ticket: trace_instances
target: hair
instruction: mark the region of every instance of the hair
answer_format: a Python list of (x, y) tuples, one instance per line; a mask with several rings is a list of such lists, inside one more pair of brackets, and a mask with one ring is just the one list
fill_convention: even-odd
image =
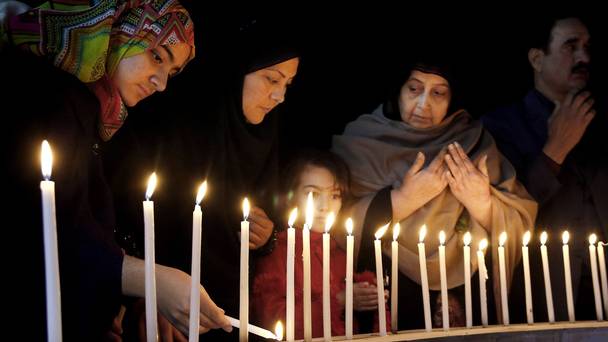
[(296, 189), (299, 185), (301, 176), (309, 166), (313, 166), (323, 168), (327, 170), (334, 176), (336, 185), (340, 191), (343, 203), (350, 197), (350, 174), (347, 164), (338, 156), (330, 151), (318, 150), (304, 150), (297, 153), (295, 157), (291, 159), (284, 171), (283, 176), (282, 192), (286, 197), (287, 202), (290, 202)]
[(547, 15), (539, 16), (530, 19), (529, 29), (526, 33), (528, 42), (527, 43), (527, 48), (530, 49), (534, 48), (539, 49), (546, 53), (550, 53), (549, 49), (553, 37), (552, 32), (558, 21), (566, 19), (577, 19), (587, 26), (585, 18), (581, 15), (571, 11), (559, 10)]

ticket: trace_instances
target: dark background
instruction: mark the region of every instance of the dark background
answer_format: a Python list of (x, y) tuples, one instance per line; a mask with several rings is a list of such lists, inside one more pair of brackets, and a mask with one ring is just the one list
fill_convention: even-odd
[[(382, 5), (374, 2), (364, 7), (351, 6), (329, 9), (321, 5), (262, 8), (241, 8), (236, 5), (226, 9), (212, 8), (197, 1), (184, 1), (195, 21), (197, 47), (195, 60), (188, 65), (185, 72), (173, 79), (165, 92), (147, 99), (132, 110), (123, 134), (133, 130), (145, 135), (146, 126), (163, 124), (174, 115), (181, 115), (172, 105), (177, 101), (192, 108), (200, 107), (200, 115), (206, 115), (200, 100), (220, 86), (229, 73), (231, 63), (239, 57), (234, 54), (239, 27), (255, 19), (277, 29), (275, 35), (291, 35), (303, 51), (298, 74), (292, 87), (288, 90), (281, 114), (281, 149), (283, 157), (288, 156), (294, 148), (305, 147), (329, 148), (332, 134), (340, 134), (346, 124), (362, 114), (370, 112), (386, 98), (388, 89), (407, 64), (424, 55), (444, 58), (457, 68), (459, 99), (475, 118), (499, 106), (521, 99), (532, 85), (532, 72), (527, 60), (526, 40), (539, 17), (570, 11), (585, 18), (592, 35), (592, 90), (599, 108), (606, 103), (606, 87), (602, 84), (608, 75), (606, 66), (608, 38), (605, 31), (606, 11), (577, 1), (568, 8), (549, 5), (536, 8), (506, 4), (449, 6), (439, 3)], [(599, 115), (607, 115), (603, 109)], [(272, 34), (267, 39), (276, 39)]]

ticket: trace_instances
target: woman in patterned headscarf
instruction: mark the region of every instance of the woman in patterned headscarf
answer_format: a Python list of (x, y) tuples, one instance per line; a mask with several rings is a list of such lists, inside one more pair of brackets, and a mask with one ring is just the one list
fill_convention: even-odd
[[(27, 284), (37, 284), (33, 292), (22, 286), (14, 291), (17, 297), (21, 293), (33, 299), (27, 305), (27, 316), (42, 327), (44, 321), (43, 278), (40, 240), (39, 197), (34, 185), (39, 179), (30, 159), (44, 138), (50, 142), (55, 153), (54, 179), (57, 185), (56, 207), (61, 284), (63, 331), (66, 340), (92, 341), (101, 339), (110, 329), (113, 317), (117, 314), (122, 295), (144, 297), (143, 261), (124, 254), (113, 237), (114, 213), (110, 192), (103, 175), (100, 155), (103, 145), (121, 126), (127, 115), (127, 109), (157, 91), (163, 91), (170, 77), (180, 72), (194, 56), (193, 24), (186, 10), (176, 0), (138, 1), (94, 1), (64, 0), (49, 2), (5, 21), (1, 31), (5, 49), (0, 58), (4, 83), (9, 85), (5, 99), (19, 109), (4, 118), (9, 139), (6, 163), (12, 180), (8, 193), (16, 202), (10, 213), (22, 224), (13, 239), (26, 242), (22, 260), (16, 264), (16, 278)], [(158, 308), (180, 331), (187, 332), (188, 326), (190, 277), (181, 271), (156, 265)], [(201, 286), (201, 331), (222, 326), (230, 330), (222, 311), (210, 299)]]

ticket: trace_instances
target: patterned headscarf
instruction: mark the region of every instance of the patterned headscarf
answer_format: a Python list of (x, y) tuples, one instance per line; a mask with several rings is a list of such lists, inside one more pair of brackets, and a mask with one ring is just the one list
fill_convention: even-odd
[(76, 76), (94, 92), (101, 104), (100, 127), (100, 135), (103, 140), (109, 140), (127, 118), (127, 111), (116, 86), (109, 80), (122, 59), (134, 56), (162, 45), (172, 45), (178, 43), (185, 43), (192, 47), (188, 61), (194, 57), (194, 37), (193, 24), (187, 11), (175, 0), (53, 0), (9, 20), (3, 38), (11, 44), (40, 56), (45, 56), (56, 66)]

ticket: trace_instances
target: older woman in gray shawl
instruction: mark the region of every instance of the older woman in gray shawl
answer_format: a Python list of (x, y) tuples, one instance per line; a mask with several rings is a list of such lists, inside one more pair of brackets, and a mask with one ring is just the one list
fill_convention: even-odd
[[(417, 249), (418, 233), (422, 225), (427, 226), (426, 249), (430, 290), (440, 290), (438, 250), (438, 235), (442, 229), (446, 235), (447, 285), (450, 290), (464, 284), (463, 263), (463, 234), (468, 231), (472, 234), (474, 251), (482, 239), (487, 238), (491, 246), (486, 253), (489, 260), (497, 261), (498, 236), (505, 230), (507, 234), (506, 253), (508, 280), (520, 257), (521, 240), (525, 231), (533, 228), (537, 206), (522, 186), (516, 181), (514, 168), (498, 151), (491, 135), (464, 110), (453, 110), (452, 83), (448, 70), (435, 64), (416, 64), (396, 97), (379, 106), (372, 114), (365, 114), (347, 125), (343, 135), (334, 136), (333, 150), (347, 162), (352, 172), (353, 193), (358, 199), (352, 207), (356, 236), (359, 267), (371, 260), (372, 233), (381, 225), (389, 221), (400, 222), (402, 228), (399, 240), (399, 271), (416, 284), (421, 284)], [(499, 278), (493, 275), (494, 298), (499, 298)], [(492, 262), (490, 273), (498, 275), (497, 262)], [(384, 254), (390, 258), (390, 245), (384, 245)], [(476, 258), (472, 258), (472, 273), (477, 270)], [(435, 325), (440, 324), (442, 315), (436, 315)], [(400, 292), (400, 298), (413, 295)], [(400, 315), (412, 319), (413, 315), (409, 313)], [(418, 317), (422, 316), (422, 307), (418, 307)], [(498, 300), (495, 307), (500, 311), (500, 304)], [(452, 321), (451, 325), (461, 323)]]

